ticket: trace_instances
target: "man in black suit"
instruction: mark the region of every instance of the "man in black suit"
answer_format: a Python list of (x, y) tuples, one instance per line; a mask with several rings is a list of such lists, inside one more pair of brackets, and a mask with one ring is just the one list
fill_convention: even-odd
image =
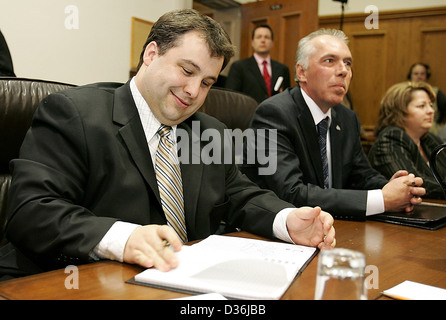
[[(18, 250), (43, 270), (83, 263), (99, 259), (110, 259), (168, 270), (176, 266), (177, 262), (174, 252), (181, 249), (182, 243), (163, 208), (164, 204), (157, 181), (158, 149), (161, 144), (158, 129), (161, 125), (171, 126), (169, 135), (181, 137), (177, 145), (181, 150), (180, 172), (184, 202), (185, 229), (189, 241), (203, 238), (217, 231), (223, 219), (228, 227), (237, 227), (260, 235), (327, 249), (335, 244), (332, 216), (318, 208), (304, 208), (294, 209), (292, 205), (277, 198), (272, 192), (261, 189), (240, 173), (235, 163), (192, 161), (196, 155), (201, 156), (208, 145), (199, 139), (204, 130), (216, 132), (223, 140), (225, 126), (215, 118), (196, 112), (202, 105), (210, 88), (234, 52), (228, 36), (215, 21), (192, 10), (181, 10), (166, 13), (153, 26), (143, 50), (137, 75), (126, 84), (98, 84), (85, 86), (50, 95), (40, 105), (21, 149), (20, 158), (12, 161), (13, 179), (11, 188), (7, 237)], [(165, 246), (165, 242), (170, 243), (172, 250)], [(177, 139), (169, 138), (174, 145)]]
[[(347, 44), (347, 38), (342, 31), (321, 29), (307, 36), (299, 42), (296, 61), (296, 77), (299, 85), (284, 92), (264, 102), (258, 107), (252, 120), (251, 127), (256, 130), (277, 130), (275, 135), (267, 135), (277, 137), (276, 141), (269, 141), (256, 145), (256, 154), (264, 154), (272, 151), (277, 154), (277, 167), (274, 173), (265, 175), (258, 175), (260, 164), (245, 164), (241, 170), (261, 186), (272, 190), (281, 198), (298, 206), (304, 204), (312, 206), (317, 205), (333, 214), (337, 218), (364, 220), (367, 215), (391, 211), (411, 210), (414, 204), (420, 203), (425, 191), (421, 186), (423, 180), (404, 171), (398, 171), (389, 181), (371, 167), (363, 151), (360, 141), (360, 126), (357, 114), (340, 104), (348, 89), (352, 75), (352, 57)], [(323, 136), (326, 141), (322, 150), (319, 143), (318, 124), (328, 117), (329, 133)], [(263, 147), (271, 145), (278, 148), (265, 151)], [(248, 144), (245, 149), (254, 148), (252, 144)], [(327, 155), (325, 162), (322, 152)]]
[[(252, 97), (259, 103), (271, 96), (277, 94), (290, 86), (290, 77), (289, 68), (285, 65), (275, 60), (271, 59), (270, 52), (273, 46), (273, 31), (269, 25), (260, 24), (256, 26), (252, 33), (252, 46), (255, 53), (249, 58), (240, 60), (233, 63), (228, 74), (225, 84), (226, 88), (232, 89), (246, 94)], [(266, 71), (269, 78), (267, 87), (264, 77)]]

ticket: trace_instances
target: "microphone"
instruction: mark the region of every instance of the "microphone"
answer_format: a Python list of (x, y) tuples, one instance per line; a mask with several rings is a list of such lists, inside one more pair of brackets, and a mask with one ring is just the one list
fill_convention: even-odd
[(274, 87), (274, 91), (279, 91), (279, 90), (281, 86), (283, 81), (283, 77), (281, 75), (277, 80), (277, 81)]

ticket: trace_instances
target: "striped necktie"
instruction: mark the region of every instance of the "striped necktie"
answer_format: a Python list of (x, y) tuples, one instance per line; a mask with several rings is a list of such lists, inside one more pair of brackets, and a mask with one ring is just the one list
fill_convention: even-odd
[(171, 136), (171, 127), (163, 125), (157, 131), (160, 137), (160, 140), (156, 154), (155, 169), (160, 195), (162, 206), (168, 223), (177, 233), (183, 242), (187, 242), (186, 226), (185, 219), (184, 208), (183, 189), (180, 169), (173, 142)]
[(319, 134), (318, 140), (320, 148), (321, 153), (321, 157), (323, 169), (324, 181), (324, 187), (327, 188), (329, 187), (328, 159), (327, 156), (326, 144), (328, 127), (328, 122), (329, 118), (327, 117), (325, 118), (319, 122), (317, 126)]

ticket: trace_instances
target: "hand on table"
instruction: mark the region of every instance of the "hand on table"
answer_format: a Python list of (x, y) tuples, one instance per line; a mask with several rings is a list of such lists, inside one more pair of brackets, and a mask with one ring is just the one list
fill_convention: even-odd
[(294, 242), (294, 243), (308, 246), (317, 247), (320, 249), (327, 249), (335, 247), (336, 243), (335, 234), (335, 230), (333, 226), (334, 220), (332, 216), (318, 207), (313, 208), (309, 207), (303, 207), (296, 209), (289, 214), (287, 218), (287, 227), (289, 234)]
[(177, 267), (178, 263), (175, 253), (181, 250), (182, 242), (173, 229), (166, 225), (148, 225), (137, 227), (130, 236), (126, 244), (124, 251), (124, 262), (134, 264), (138, 264), (144, 267), (149, 268), (154, 267), (162, 271), (167, 271), (176, 267)]
[(412, 174), (408, 174), (404, 169), (396, 172), (386, 185), (382, 189), (385, 207), (385, 211), (394, 212), (404, 211), (409, 212), (413, 210), (413, 206), (422, 202), (421, 196), (422, 196), (426, 193), (425, 188), (421, 187), (423, 181), (421, 177), (416, 177)]

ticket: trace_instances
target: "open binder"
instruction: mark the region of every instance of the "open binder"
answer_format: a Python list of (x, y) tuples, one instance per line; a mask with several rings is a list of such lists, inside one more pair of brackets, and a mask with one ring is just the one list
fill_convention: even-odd
[(212, 235), (198, 243), (190, 246), (185, 245), (177, 255), (179, 262), (178, 267), (167, 272), (163, 272), (153, 268), (147, 269), (128, 281), (130, 283), (171, 290), (190, 294), (219, 293), (227, 298), (238, 299), (264, 299), (273, 300), (280, 299), (293, 281), (320, 250), (316, 248), (284, 243), (227, 236)]

